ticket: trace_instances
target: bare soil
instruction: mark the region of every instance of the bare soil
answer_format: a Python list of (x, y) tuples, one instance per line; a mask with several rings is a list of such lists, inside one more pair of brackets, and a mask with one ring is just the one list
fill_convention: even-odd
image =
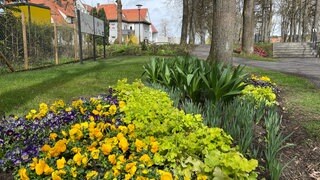
[[(287, 143), (291, 143), (295, 144), (295, 146), (284, 149), (281, 154), (280, 158), (283, 164), (289, 163), (287, 167), (283, 171), (281, 179), (286, 180), (320, 180), (320, 144), (319, 139), (314, 138), (309, 135), (302, 125), (306, 120), (306, 115), (302, 113), (298, 109), (293, 111), (288, 112), (283, 105), (285, 105), (285, 99), (282, 99), (281, 103), (283, 108), (282, 113), (283, 118), (282, 123), (282, 128), (284, 135), (288, 135), (293, 133), (287, 141)], [(320, 120), (320, 116), (316, 118)]]

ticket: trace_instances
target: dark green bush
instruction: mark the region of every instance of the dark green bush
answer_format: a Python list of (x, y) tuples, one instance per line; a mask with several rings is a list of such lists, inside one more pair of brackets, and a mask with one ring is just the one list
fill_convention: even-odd
[(221, 100), (227, 101), (240, 94), (246, 84), (243, 83), (245, 75), (243, 72), (243, 67), (239, 66), (234, 68), (230, 65), (226, 66), (222, 63), (209, 64), (205, 61), (190, 57), (177, 57), (175, 58), (153, 58), (150, 63), (144, 66), (145, 74), (149, 83), (158, 83), (170, 89), (178, 89), (181, 93), (182, 100), (189, 99), (195, 102), (204, 102), (205, 100), (209, 100), (215, 103)]

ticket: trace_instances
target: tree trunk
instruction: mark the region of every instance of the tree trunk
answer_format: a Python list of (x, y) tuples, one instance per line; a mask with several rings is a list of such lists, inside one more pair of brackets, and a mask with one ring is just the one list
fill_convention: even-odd
[(117, 18), (118, 22), (117, 26), (117, 30), (118, 36), (117, 34), (118, 43), (121, 44), (122, 42), (122, 4), (121, 0), (117, 0), (116, 3), (117, 1)]
[(254, 12), (253, 14), (254, 6), (254, 0), (244, 0), (243, 17), (243, 29), (242, 34), (243, 32), (242, 39), (242, 48), (243, 52), (248, 54), (252, 54), (254, 50), (253, 48), (254, 42)]
[(188, 24), (188, 0), (183, 0), (183, 11), (182, 24), (181, 37), (180, 44), (184, 45), (187, 44), (187, 40)]
[(195, 8), (194, 1), (192, 0), (189, 3), (189, 44), (195, 44), (195, 16), (194, 18), (195, 14), (195, 11), (194, 6)]
[(213, 62), (219, 61), (227, 63), (232, 63), (233, 44), (234, 32), (235, 17), (236, 9), (236, 0), (213, 0), (213, 14), (212, 33), (211, 46), (209, 55), (208, 60), (211, 63), (215, 63)]

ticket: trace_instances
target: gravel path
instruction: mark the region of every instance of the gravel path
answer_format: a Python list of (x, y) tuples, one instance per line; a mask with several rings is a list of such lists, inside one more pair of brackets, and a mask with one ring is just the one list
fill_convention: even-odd
[[(260, 68), (273, 70), (285, 73), (292, 74), (304, 77), (308, 79), (312, 82), (319, 88), (320, 88), (320, 58), (280, 58), (276, 60), (278, 61), (272, 62), (260, 61), (252, 60), (241, 58), (233, 57), (233, 61), (235, 65), (241, 64), (254, 67), (258, 67)], [(195, 48), (191, 53), (193, 55), (203, 59), (206, 59), (209, 53), (210, 47), (209, 45), (200, 45)]]

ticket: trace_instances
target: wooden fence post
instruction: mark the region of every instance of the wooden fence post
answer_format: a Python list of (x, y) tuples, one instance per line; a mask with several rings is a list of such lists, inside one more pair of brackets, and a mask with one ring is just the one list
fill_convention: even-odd
[(25, 16), (23, 12), (21, 12), (22, 24), (23, 40), (24, 57), (24, 68), (25, 70), (29, 69), (28, 63), (29, 64), (28, 58), (28, 54), (27, 39), (26, 27)]
[(55, 58), (55, 64), (58, 65), (59, 63), (58, 48), (58, 43), (57, 30), (56, 23), (54, 23), (54, 44)]
[(78, 36), (77, 29), (77, 25), (78, 24), (74, 23), (74, 52), (75, 54), (74, 58), (75, 56), (75, 61), (79, 60), (78, 59)]

